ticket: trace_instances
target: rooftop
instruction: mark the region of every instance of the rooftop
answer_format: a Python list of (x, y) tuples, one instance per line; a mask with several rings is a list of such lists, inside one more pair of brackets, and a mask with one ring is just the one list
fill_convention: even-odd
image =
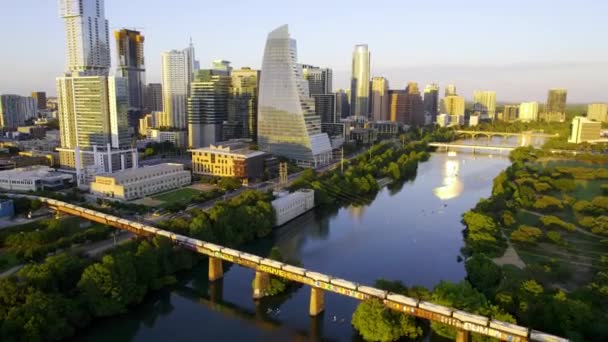
[(72, 176), (64, 173), (58, 172), (54, 169), (47, 166), (41, 166), (37, 165), (28, 167), (12, 169), (13, 170), (0, 171), (0, 178), (21, 179), (30, 179), (35, 178), (39, 179), (55, 177), (59, 177), (72, 178)]

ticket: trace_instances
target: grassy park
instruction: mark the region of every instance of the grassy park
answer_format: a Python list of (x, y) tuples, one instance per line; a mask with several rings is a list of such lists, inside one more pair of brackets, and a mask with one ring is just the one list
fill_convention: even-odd
[(153, 196), (152, 198), (166, 203), (167, 204), (186, 204), (192, 202), (194, 198), (201, 194), (201, 191), (190, 188), (182, 188), (180, 189)]

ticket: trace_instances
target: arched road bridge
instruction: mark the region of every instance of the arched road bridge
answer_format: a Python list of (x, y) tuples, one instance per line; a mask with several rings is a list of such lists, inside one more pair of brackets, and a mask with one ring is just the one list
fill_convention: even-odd
[(507, 132), (485, 131), (463, 130), (455, 130), (456, 134), (468, 136), (474, 138), (478, 136), (495, 137), (495, 136), (502, 137), (519, 137), (542, 138), (549, 138), (558, 137), (560, 134), (549, 134), (537, 132), (530, 131), (526, 131), (517, 133), (513, 132)]
[(222, 261), (234, 263), (255, 270), (255, 280), (253, 286), (253, 298), (262, 298), (268, 285), (270, 274), (310, 286), (311, 290), (309, 312), (312, 317), (324, 311), (324, 292), (328, 291), (362, 300), (374, 298), (380, 300), (387, 307), (396, 311), (417, 317), (450, 325), (458, 330), (457, 341), (468, 341), (471, 332), (493, 337), (506, 341), (543, 341), (560, 342), (568, 340), (520, 326), (465, 312), (371, 287), (275, 261), (207, 242), (191, 238), (118, 217), (57, 200), (31, 196), (22, 197), (36, 198), (58, 212), (82, 218), (132, 232), (143, 237), (163, 236), (171, 240), (174, 244), (209, 257), (209, 280), (214, 281), (223, 277)]

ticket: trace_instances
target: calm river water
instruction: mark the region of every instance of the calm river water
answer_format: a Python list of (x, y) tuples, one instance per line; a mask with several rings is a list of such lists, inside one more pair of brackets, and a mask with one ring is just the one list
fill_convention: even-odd
[[(466, 276), (464, 265), (456, 260), (463, 245), (461, 215), (491, 193), (492, 179), (510, 164), (506, 156), (434, 153), (429, 161), (420, 164), (416, 179), (394, 189), (384, 188), (370, 205), (361, 207), (347, 207), (328, 214), (308, 213), (279, 229), (272, 238), (257, 242), (243, 248), (253, 253), (266, 254), (273, 245), (278, 245), (284, 255), (299, 259), (305, 268), (337, 276), (364, 284), (371, 284), (379, 278), (403, 281), (407, 285), (421, 285), (431, 288), (442, 280), (458, 282)], [(141, 305), (126, 315), (99, 321), (76, 337), (77, 341), (267, 341), (320, 340), (344, 341), (359, 340), (350, 323), (351, 316), (357, 304), (356, 300), (329, 293), (325, 295), (325, 314), (316, 318), (309, 318), (308, 311), (310, 289), (302, 287), (285, 296), (256, 303), (251, 298), (251, 285), (254, 274), (252, 270), (233, 265), (228, 268), (222, 281), (212, 284), (207, 282), (207, 264), (203, 264), (184, 276), (181, 283), (173, 289), (151, 296)]]

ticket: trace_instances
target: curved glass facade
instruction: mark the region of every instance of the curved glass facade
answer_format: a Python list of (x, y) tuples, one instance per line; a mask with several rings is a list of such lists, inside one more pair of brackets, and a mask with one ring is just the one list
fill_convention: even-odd
[(360, 118), (368, 118), (369, 110), (370, 80), (370, 54), (367, 45), (356, 45), (353, 54), (351, 89), (351, 115)]
[(261, 73), (258, 112), (258, 142), (261, 149), (275, 155), (282, 156), (292, 159), (300, 164), (317, 166), (328, 163), (331, 159), (331, 146), (328, 135), (321, 132), (321, 118), (315, 114), (314, 101), (309, 95), (308, 83), (303, 77), (301, 66), (297, 64), (297, 56), (296, 41), (290, 38), (287, 24), (276, 29), (269, 34), (266, 44)]

